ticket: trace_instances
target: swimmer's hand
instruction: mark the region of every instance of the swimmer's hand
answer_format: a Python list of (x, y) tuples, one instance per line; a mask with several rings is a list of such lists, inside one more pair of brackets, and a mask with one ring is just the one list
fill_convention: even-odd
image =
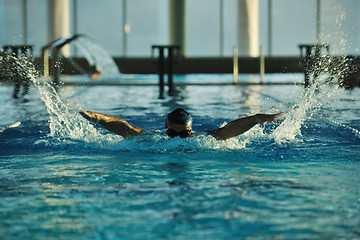
[(275, 114), (256, 114), (255, 117), (258, 124), (264, 125), (268, 122), (274, 121), (284, 114), (282, 111), (281, 113)]
[(97, 113), (89, 111), (84, 111), (82, 110), (78, 112), (86, 119), (92, 122), (97, 122), (95, 123), (99, 122), (100, 119), (99, 118), (97, 114)]

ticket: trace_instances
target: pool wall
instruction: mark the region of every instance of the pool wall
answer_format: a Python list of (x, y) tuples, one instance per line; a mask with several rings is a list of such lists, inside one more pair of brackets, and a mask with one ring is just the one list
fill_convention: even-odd
[[(206, 73), (233, 73), (233, 58), (210, 58), (212, 57), (202, 58), (184, 58), (174, 65), (174, 73), (177, 74)], [(122, 73), (129, 74), (156, 74), (159, 68), (153, 58), (124, 58), (114, 57), (114, 60)], [(300, 57), (267, 57), (265, 59), (266, 73), (303, 73), (303, 69), (300, 65), (301, 59)], [(260, 73), (260, 62), (259, 58), (240, 57), (238, 60), (239, 66), (239, 73)], [(67, 61), (62, 61), (63, 71), (62, 73), (67, 75), (80, 73)], [(89, 65), (85, 58), (71, 58), (85, 70), (89, 70)], [(41, 67), (41, 59), (36, 59), (39, 67)]]

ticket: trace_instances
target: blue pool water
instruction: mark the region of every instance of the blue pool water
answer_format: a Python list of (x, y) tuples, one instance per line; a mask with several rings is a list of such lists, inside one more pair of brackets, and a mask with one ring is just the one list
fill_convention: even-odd
[[(33, 87), (27, 96), (12, 100), (12, 86), (0, 85), (0, 239), (253, 239), (360, 239), (360, 140), (356, 133), (360, 128), (360, 89), (346, 90), (329, 85), (305, 94), (302, 86), (258, 86), (180, 86), (177, 96), (158, 100), (158, 89), (154, 86), (67, 86), (59, 90), (59, 100), (41, 86)], [(163, 129), (165, 114), (177, 107), (183, 107), (193, 115), (194, 130), (212, 129), (237, 118), (259, 112), (286, 112), (283, 118), (264, 127), (258, 126), (240, 137), (221, 142), (207, 136), (200, 136), (187, 139), (169, 139), (160, 135), (137, 137), (125, 140), (85, 120), (77, 113), (77, 109), (87, 109), (117, 116), (127, 120), (133, 125), (149, 129)], [(194, 75), (182, 81), (197, 81)], [(219, 80), (229, 77), (219, 75)]]

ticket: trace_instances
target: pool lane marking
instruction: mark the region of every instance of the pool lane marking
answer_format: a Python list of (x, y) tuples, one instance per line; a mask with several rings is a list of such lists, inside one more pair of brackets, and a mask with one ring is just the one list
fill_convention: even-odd
[[(354, 128), (342, 123), (340, 123), (336, 121), (323, 117), (318, 117), (326, 121), (334, 126), (338, 127), (342, 127), (351, 131), (356, 137), (360, 138), (360, 131)], [(280, 103), (282, 103), (289, 106), (292, 105), (297, 104), (295, 103), (291, 103), (287, 101), (282, 101), (279, 99), (275, 97), (273, 97), (267, 94), (265, 94), (255, 90), (247, 88), (247, 90), (257, 93), (263, 96), (264, 97), (269, 98), (276, 101)]]
[(333, 120), (328, 119), (324, 117), (319, 117), (321, 118), (333, 125), (335, 126), (342, 127), (351, 131), (355, 134), (355, 136), (360, 138), (360, 131), (347, 125), (343, 124)]

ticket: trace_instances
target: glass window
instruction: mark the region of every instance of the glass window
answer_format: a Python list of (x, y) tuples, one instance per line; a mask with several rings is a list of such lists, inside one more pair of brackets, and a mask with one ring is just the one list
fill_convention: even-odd
[(22, 0), (0, 0), (0, 48), (4, 45), (15, 45), (24, 44), (26, 40), (25, 41), (24, 34), (23, 17), (22, 15), (23, 11), (22, 4)]
[[(81, 33), (89, 35), (109, 52), (114, 57), (126, 56), (131, 57), (150, 57), (152, 44), (169, 44), (168, 29), (168, 0), (108, 0), (104, 1), (92, 0), (69, 0), (70, 6), (71, 33)], [(271, 0), (259, 0), (259, 47), (264, 45), (265, 54), (275, 56), (299, 56), (298, 44), (312, 44), (316, 42), (316, 22), (317, 0)], [(185, 24), (186, 28), (186, 55), (190, 57), (217, 57), (224, 56), (229, 57), (233, 55), (233, 47), (238, 44), (237, 34), (238, 26), (239, 0), (186, 0)], [(0, 0), (0, 46), (12, 44), (29, 44), (35, 46), (35, 56), (39, 56), (41, 46), (49, 43), (48, 34), (48, 0), (33, 0), (29, 1), (17, 0)], [(359, 15), (360, 2), (356, 0), (321, 0), (321, 42), (330, 44), (331, 52), (337, 54), (352, 54), (359, 55), (360, 49), (359, 44), (360, 40)], [(82, 52), (73, 52), (74, 57)]]
[(186, 45), (186, 55), (190, 57), (195, 56), (220, 56), (220, 0), (192, 0), (186, 2)]
[(127, 40), (127, 56), (151, 57), (151, 45), (162, 44), (168, 44), (168, 8), (167, 1), (161, 0), (132, 0), (127, 2), (127, 23), (128, 29)]
[(232, 56), (233, 54), (233, 49), (237, 44), (237, 4), (238, 0), (224, 0), (223, 18), (223, 34), (224, 44), (223, 48), (225, 57), (226, 56)]
[(311, 44), (315, 43), (316, 27), (316, 1), (312, 1), (294, 0), (290, 1), (286, 0), (273, 0), (272, 15), (272, 52), (274, 56), (297, 56), (301, 53), (298, 47), (299, 44)]
[(121, 56), (123, 52), (122, 45), (122, 33), (123, 29), (122, 16), (122, 1), (114, 0), (99, 1), (97, 0), (77, 0), (77, 19), (73, 19), (78, 23), (77, 29), (78, 33), (85, 34), (89, 36), (99, 43), (103, 47), (113, 56)]
[(27, 22), (27, 44), (34, 45), (34, 56), (40, 56), (41, 47), (48, 43), (48, 37), (47, 33), (48, 25), (46, 20), (48, 16), (47, 15), (47, 0), (32, 0), (31, 2), (27, 0), (27, 12), (28, 10), (27, 17), (28, 15)]
[(271, 25), (271, 19), (269, 22), (269, 0), (259, 0), (259, 44), (261, 48), (261, 45), (264, 49), (264, 53), (267, 57), (272, 55), (272, 50), (270, 47), (271, 42), (269, 38), (271, 29), (270, 23)]
[(359, 13), (360, 2), (357, 0), (323, 0), (321, 7), (321, 41), (330, 45), (330, 51), (335, 54), (354, 54), (359, 55), (359, 46), (360, 38), (359, 25), (360, 20), (358, 12)]

